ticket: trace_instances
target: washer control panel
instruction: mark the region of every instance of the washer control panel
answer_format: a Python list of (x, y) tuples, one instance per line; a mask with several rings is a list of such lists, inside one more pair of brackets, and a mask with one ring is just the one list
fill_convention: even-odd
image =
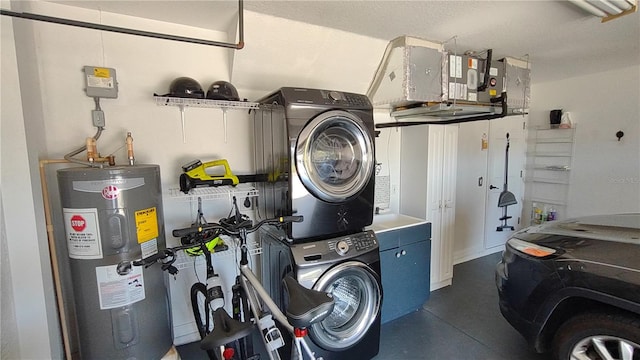
[(349, 259), (373, 252), (378, 256), (378, 244), (377, 239), (373, 231), (370, 230), (360, 233), (306, 243), (295, 244), (289, 245), (292, 254), (298, 264), (313, 264), (332, 263), (339, 259), (344, 260)]
[(340, 255), (345, 255), (349, 251), (350, 247), (348, 243), (346, 241), (342, 240), (335, 244), (335, 248), (336, 252)]
[(341, 256), (349, 254), (349, 250), (353, 249), (357, 252), (365, 252), (373, 249), (378, 246), (377, 240), (373, 232), (367, 231), (368, 232), (359, 233), (342, 237), (341, 238), (333, 239), (328, 241), (328, 246), (330, 250), (334, 251)]

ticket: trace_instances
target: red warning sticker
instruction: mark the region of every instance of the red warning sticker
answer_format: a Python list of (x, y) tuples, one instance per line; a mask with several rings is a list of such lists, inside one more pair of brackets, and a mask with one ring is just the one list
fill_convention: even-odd
[(63, 211), (66, 234), (68, 253), (70, 258), (77, 259), (101, 259), (103, 257), (98, 218), (98, 212), (96, 208), (64, 208)]
[(75, 215), (71, 216), (70, 223), (71, 227), (77, 232), (82, 232), (86, 227), (86, 220), (80, 215)]

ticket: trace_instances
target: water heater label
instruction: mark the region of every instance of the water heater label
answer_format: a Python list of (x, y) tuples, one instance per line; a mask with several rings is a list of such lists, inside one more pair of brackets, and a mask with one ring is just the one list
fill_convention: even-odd
[(68, 208), (64, 208), (63, 213), (65, 225), (69, 257), (75, 259), (102, 259), (103, 257), (98, 220), (98, 212), (96, 208), (78, 209)]
[(158, 237), (159, 233), (158, 229), (157, 212), (156, 207), (155, 207), (145, 209), (136, 211), (135, 215), (137, 238), (139, 244), (149, 241)]
[(158, 253), (157, 239), (153, 238), (152, 240), (145, 242), (140, 245), (141, 247), (142, 257), (143, 259), (156, 254)]
[(100, 309), (103, 310), (126, 306), (145, 299), (145, 295), (143, 271), (141, 266), (133, 266), (131, 272), (125, 275), (119, 275), (117, 272), (117, 265), (104, 266), (96, 267), (96, 276), (98, 288), (100, 305)]
[(123, 179), (95, 180), (88, 181), (86, 180), (80, 181), (73, 181), (73, 189), (76, 191), (95, 193), (101, 193), (108, 200), (107, 196), (116, 197), (119, 192), (121, 191), (134, 189), (145, 185), (144, 178), (127, 178)]

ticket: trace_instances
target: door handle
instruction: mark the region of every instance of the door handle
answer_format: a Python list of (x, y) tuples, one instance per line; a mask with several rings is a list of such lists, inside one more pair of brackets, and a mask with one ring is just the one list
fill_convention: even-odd
[(490, 185), (489, 189), (491, 190), (496, 189), (500, 189), (498, 187), (491, 185)]

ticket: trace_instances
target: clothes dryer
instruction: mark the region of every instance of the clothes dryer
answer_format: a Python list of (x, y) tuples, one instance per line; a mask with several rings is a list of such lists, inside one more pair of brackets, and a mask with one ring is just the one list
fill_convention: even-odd
[(315, 89), (284, 87), (258, 101), (261, 105), (255, 113), (254, 130), (255, 134), (256, 166), (257, 173), (266, 174), (267, 181), (257, 184), (260, 192), (259, 216), (266, 218), (277, 216), (303, 215), (304, 222), (287, 224), (287, 236), (295, 243), (360, 232), (373, 221), (375, 168), (373, 108), (366, 96), (352, 93)]
[[(291, 274), (305, 287), (327, 292), (332, 294), (335, 300), (334, 310), (327, 318), (309, 328), (309, 343), (316, 355), (326, 360), (335, 360), (370, 359), (377, 355), (379, 350), (382, 289), (380, 274), (380, 260), (376, 235), (371, 231), (363, 232), (339, 237), (300, 244), (289, 244), (284, 238), (284, 232), (271, 229), (260, 232), (263, 249), (262, 264), (262, 284), (278, 306), (282, 309), (286, 309), (286, 297), (282, 281), (285, 275)], [(281, 351), (281, 356), (286, 359), (290, 354), (290, 349), (286, 348)]]

